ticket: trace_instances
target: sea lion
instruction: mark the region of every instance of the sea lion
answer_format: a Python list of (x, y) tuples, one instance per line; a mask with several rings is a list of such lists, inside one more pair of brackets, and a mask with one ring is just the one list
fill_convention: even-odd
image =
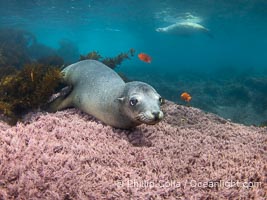
[(163, 113), (160, 108), (163, 100), (153, 87), (145, 83), (136, 81), (125, 83), (116, 72), (97, 60), (84, 60), (68, 66), (62, 71), (63, 75), (63, 81), (73, 88), (68, 92), (64, 91), (61, 95), (51, 102), (49, 106), (49, 110), (54, 112), (69, 107), (75, 107), (95, 117), (103, 122), (117, 128), (128, 129), (139, 125), (143, 123), (152, 125), (158, 123), (163, 117)]
[(203, 32), (209, 36), (209, 37), (213, 37), (209, 30), (205, 27), (197, 23), (192, 22), (188, 22), (184, 21), (186, 22), (180, 22), (170, 25), (166, 27), (161, 28), (157, 28), (156, 31), (159, 32), (167, 33), (171, 34), (182, 35), (186, 36), (191, 35), (198, 32)]

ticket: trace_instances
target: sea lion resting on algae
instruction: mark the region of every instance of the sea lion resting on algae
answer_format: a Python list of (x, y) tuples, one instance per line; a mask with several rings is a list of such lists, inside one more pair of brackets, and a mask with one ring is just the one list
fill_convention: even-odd
[(73, 89), (66, 95), (61, 95), (49, 104), (49, 111), (54, 111), (61, 110), (68, 107), (76, 107), (102, 121), (106, 124), (119, 128), (126, 129), (132, 128), (143, 123), (152, 125), (158, 123), (163, 117), (163, 113), (160, 108), (163, 101), (161, 97), (152, 86), (145, 83), (136, 81), (125, 83), (117, 73), (99, 61), (91, 60), (85, 60), (73, 64), (63, 69), (63, 81)]

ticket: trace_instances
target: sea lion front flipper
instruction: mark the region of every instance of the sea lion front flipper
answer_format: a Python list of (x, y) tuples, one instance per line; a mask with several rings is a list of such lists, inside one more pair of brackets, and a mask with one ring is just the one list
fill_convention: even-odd
[(204, 34), (205, 32), (207, 36), (213, 39), (214, 37), (214, 36), (209, 29), (205, 28), (203, 28)]
[(66, 86), (58, 93), (53, 95), (49, 101), (48, 102), (46, 106), (45, 110), (49, 112), (55, 112), (59, 110), (61, 110), (65, 108), (72, 107), (72, 100), (71, 93), (73, 88), (70, 86)]

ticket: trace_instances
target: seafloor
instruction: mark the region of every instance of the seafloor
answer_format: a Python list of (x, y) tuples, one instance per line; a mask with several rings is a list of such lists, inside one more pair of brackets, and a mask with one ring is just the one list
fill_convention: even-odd
[(131, 131), (126, 131), (112, 128), (75, 109), (71, 109), (52, 114), (40, 113), (29, 115), (25, 122), (11, 127), (1, 121), (0, 126), (0, 199), (258, 199), (266, 199), (267, 195), (267, 129), (236, 124), (211, 114), (207, 114), (196, 108), (182, 106), (167, 102), (163, 107), (166, 116), (164, 120), (157, 125), (151, 126), (143, 125)]
[(267, 79), (266, 72), (260, 75), (256, 73), (247, 74), (248, 72), (236, 73), (238, 72), (232, 72), (225, 69), (225, 71), (206, 74), (189, 71), (173, 72), (154, 72), (152, 73), (148, 71), (137, 70), (126, 73), (130, 80), (139, 80), (148, 83), (157, 89), (158, 93), (167, 99), (180, 104), (185, 104), (185, 102), (179, 98), (183, 92), (188, 92), (192, 97), (190, 104), (192, 106), (208, 112), (214, 113), (226, 119), (230, 119), (234, 122), (249, 125), (255, 125), (259, 126), (267, 124), (267, 99), (266, 95), (267, 91)]

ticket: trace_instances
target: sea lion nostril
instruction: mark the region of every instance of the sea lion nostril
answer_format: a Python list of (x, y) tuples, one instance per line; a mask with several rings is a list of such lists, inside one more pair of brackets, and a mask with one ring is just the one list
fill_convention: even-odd
[(155, 119), (159, 119), (159, 116), (160, 112), (158, 111), (154, 112), (151, 113), (154, 115)]

